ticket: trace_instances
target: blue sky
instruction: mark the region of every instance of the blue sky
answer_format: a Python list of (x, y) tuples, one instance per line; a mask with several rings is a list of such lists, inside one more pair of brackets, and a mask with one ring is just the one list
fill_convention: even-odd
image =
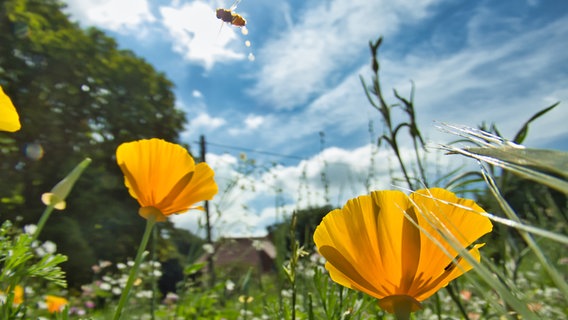
[[(480, 122), (495, 122), (505, 135), (512, 136), (523, 122), (540, 109), (561, 100), (561, 105), (533, 125), (526, 146), (568, 150), (568, 2), (561, 0), (504, 0), (500, 1), (412, 0), (392, 1), (382, 0), (276, 1), (242, 0), (235, 11), (247, 19), (247, 35), (240, 29), (220, 22), (215, 16), (215, 8), (232, 6), (232, 1), (66, 0), (70, 17), (84, 26), (97, 26), (116, 38), (121, 48), (129, 49), (147, 60), (174, 82), (177, 106), (187, 112), (188, 124), (181, 137), (197, 152), (197, 141), (202, 133), (211, 144), (208, 148), (208, 162), (214, 167), (221, 189), (229, 188), (214, 200), (216, 235), (263, 235), (267, 226), (297, 208), (324, 203), (325, 193), (319, 174), (324, 166), (330, 182), (329, 197), (333, 205), (341, 205), (348, 199), (366, 192), (365, 180), (370, 170), (370, 155), (375, 151), (370, 142), (369, 121), (373, 121), (375, 136), (383, 131), (378, 114), (367, 102), (358, 76), (370, 78), (369, 40), (385, 37), (380, 51), (381, 73), (386, 98), (394, 103), (391, 87), (407, 96), (411, 79), (415, 84), (415, 102), (421, 127), (431, 146), (451, 141), (456, 138), (436, 130), (434, 120), (476, 127)], [(380, 150), (374, 157), (372, 189), (390, 188), (389, 171), (398, 170), (388, 151)], [(440, 155), (433, 148), (428, 157), (431, 170), (461, 165), (463, 160)], [(197, 232), (201, 213), (191, 213), (174, 217), (177, 224)], [(253, 173), (245, 173), (238, 159), (243, 152), (258, 165)], [(325, 132), (325, 146), (320, 145), (320, 132)]]

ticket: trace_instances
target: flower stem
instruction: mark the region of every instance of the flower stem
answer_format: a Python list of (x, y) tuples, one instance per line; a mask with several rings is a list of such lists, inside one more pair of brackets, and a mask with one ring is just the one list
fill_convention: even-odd
[(125, 287), (122, 293), (116, 310), (114, 315), (113, 320), (119, 320), (121, 316), (122, 309), (126, 304), (129, 297), (129, 294), (137, 275), (143, 256), (143, 252), (144, 252), (156, 221), (154, 216), (150, 216), (147, 220), (145, 231), (139, 246), (133, 267), (130, 271), (128, 279)]
[(395, 316), (397, 320), (409, 320), (410, 318), (410, 313), (408, 310), (404, 310), (405, 309), (401, 310), (396, 310), (395, 312)]
[(394, 305), (394, 310), (395, 318), (398, 320), (408, 320), (410, 319), (411, 309), (412, 309), (411, 304), (412, 302), (407, 300), (403, 300), (396, 303)]
[(31, 243), (32, 243), (39, 238), (38, 237), (44, 227), (54, 208), (54, 206), (52, 205), (48, 205), (42, 214), (39, 221), (38, 221), (36, 230), (35, 231), (32, 236)]
[(416, 311), (421, 309), (422, 307), (419, 301), (410, 296), (406, 295), (392, 295), (379, 300), (379, 306), (387, 311), (387, 312), (395, 314), (395, 319), (400, 320), (409, 320), (412, 312)]

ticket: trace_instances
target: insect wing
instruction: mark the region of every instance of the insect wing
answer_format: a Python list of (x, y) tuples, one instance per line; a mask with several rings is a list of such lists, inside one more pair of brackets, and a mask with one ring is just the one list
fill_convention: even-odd
[(228, 10), (231, 11), (235, 10), (240, 2), (242, 0), (235, 0), (235, 1)]

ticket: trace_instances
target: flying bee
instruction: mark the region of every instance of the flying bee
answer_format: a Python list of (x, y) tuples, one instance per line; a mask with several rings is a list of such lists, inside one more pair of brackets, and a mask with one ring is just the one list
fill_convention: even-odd
[(246, 19), (244, 19), (241, 15), (234, 12), (232, 11), (235, 10), (237, 5), (240, 1), (241, 0), (236, 0), (235, 2), (229, 9), (219, 8), (216, 11), (216, 16), (217, 18), (234, 26), (240, 27), (244, 27), (246, 24)]
[(245, 26), (246, 24), (246, 19), (245, 19), (240, 15), (227, 9), (219, 8), (218, 8), (216, 12), (216, 14), (217, 18), (234, 26), (241, 27)]

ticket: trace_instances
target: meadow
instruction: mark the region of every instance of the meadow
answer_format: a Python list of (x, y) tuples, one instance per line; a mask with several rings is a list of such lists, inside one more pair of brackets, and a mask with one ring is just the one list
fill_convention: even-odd
[[(456, 143), (437, 147), (448, 157), (467, 159), (473, 165), (432, 174), (427, 165), (426, 143), (416, 119), (421, 115), (411, 92), (406, 96), (395, 91), (395, 101), (387, 101), (381, 87), (379, 53), (382, 39), (370, 43), (373, 77), (361, 80), (365, 93), (384, 130), (377, 140), (378, 152), (385, 149), (394, 154), (391, 178), (393, 190), (373, 190), (349, 201), (343, 208), (321, 207), (299, 208), (272, 229), (273, 265), (267, 270), (246, 264), (218, 265), (213, 239), (203, 239), (174, 227), (168, 220), (172, 214), (204, 214), (208, 201), (229, 191), (218, 188), (213, 169), (175, 141), (185, 119), (173, 107), (169, 82), (145, 63), (120, 50), (96, 30), (81, 31), (68, 24), (65, 37), (83, 44), (81, 51), (49, 51), (53, 43), (63, 44), (62, 34), (38, 35), (42, 21), (14, 9), (2, 19), (16, 31), (2, 39), (20, 54), (14, 68), (0, 68), (0, 130), (0, 154), (2, 161), (0, 249), (0, 319), (457, 319), (568, 319), (568, 200), (568, 152), (523, 147), (531, 124), (558, 107), (558, 102), (528, 118), (513, 137), (502, 137), (497, 124), (470, 127), (440, 123), (440, 129), (454, 136)], [(102, 73), (95, 62), (84, 64), (92, 75), (88, 94), (67, 86), (79, 72), (61, 73), (52, 88), (48, 72), (44, 84), (28, 83), (26, 78), (52, 58), (62, 65), (71, 55), (84, 55), (92, 50), (105, 57), (108, 69)], [(131, 88), (143, 108), (131, 108), (120, 114), (106, 110), (115, 103), (125, 103), (123, 94)], [(56, 158), (42, 157), (27, 141), (35, 135), (45, 149), (58, 150)], [(92, 109), (66, 111), (64, 100), (90, 103)], [(66, 129), (54, 135), (42, 133), (44, 122), (60, 124)], [(96, 88), (104, 82), (124, 89), (112, 93)], [(116, 63), (133, 66), (129, 74), (118, 74)], [(46, 103), (54, 111), (45, 115), (32, 107)], [(172, 260), (179, 269), (180, 278), (170, 279)], [(412, 156), (402, 154), (402, 145), (414, 148)], [(160, 119), (155, 120), (155, 103), (161, 104)], [(322, 183), (335, 183), (322, 172)], [(135, 116), (145, 121), (127, 122)], [(159, 102), (145, 98), (159, 96)], [(73, 132), (77, 138), (67, 138)]]

